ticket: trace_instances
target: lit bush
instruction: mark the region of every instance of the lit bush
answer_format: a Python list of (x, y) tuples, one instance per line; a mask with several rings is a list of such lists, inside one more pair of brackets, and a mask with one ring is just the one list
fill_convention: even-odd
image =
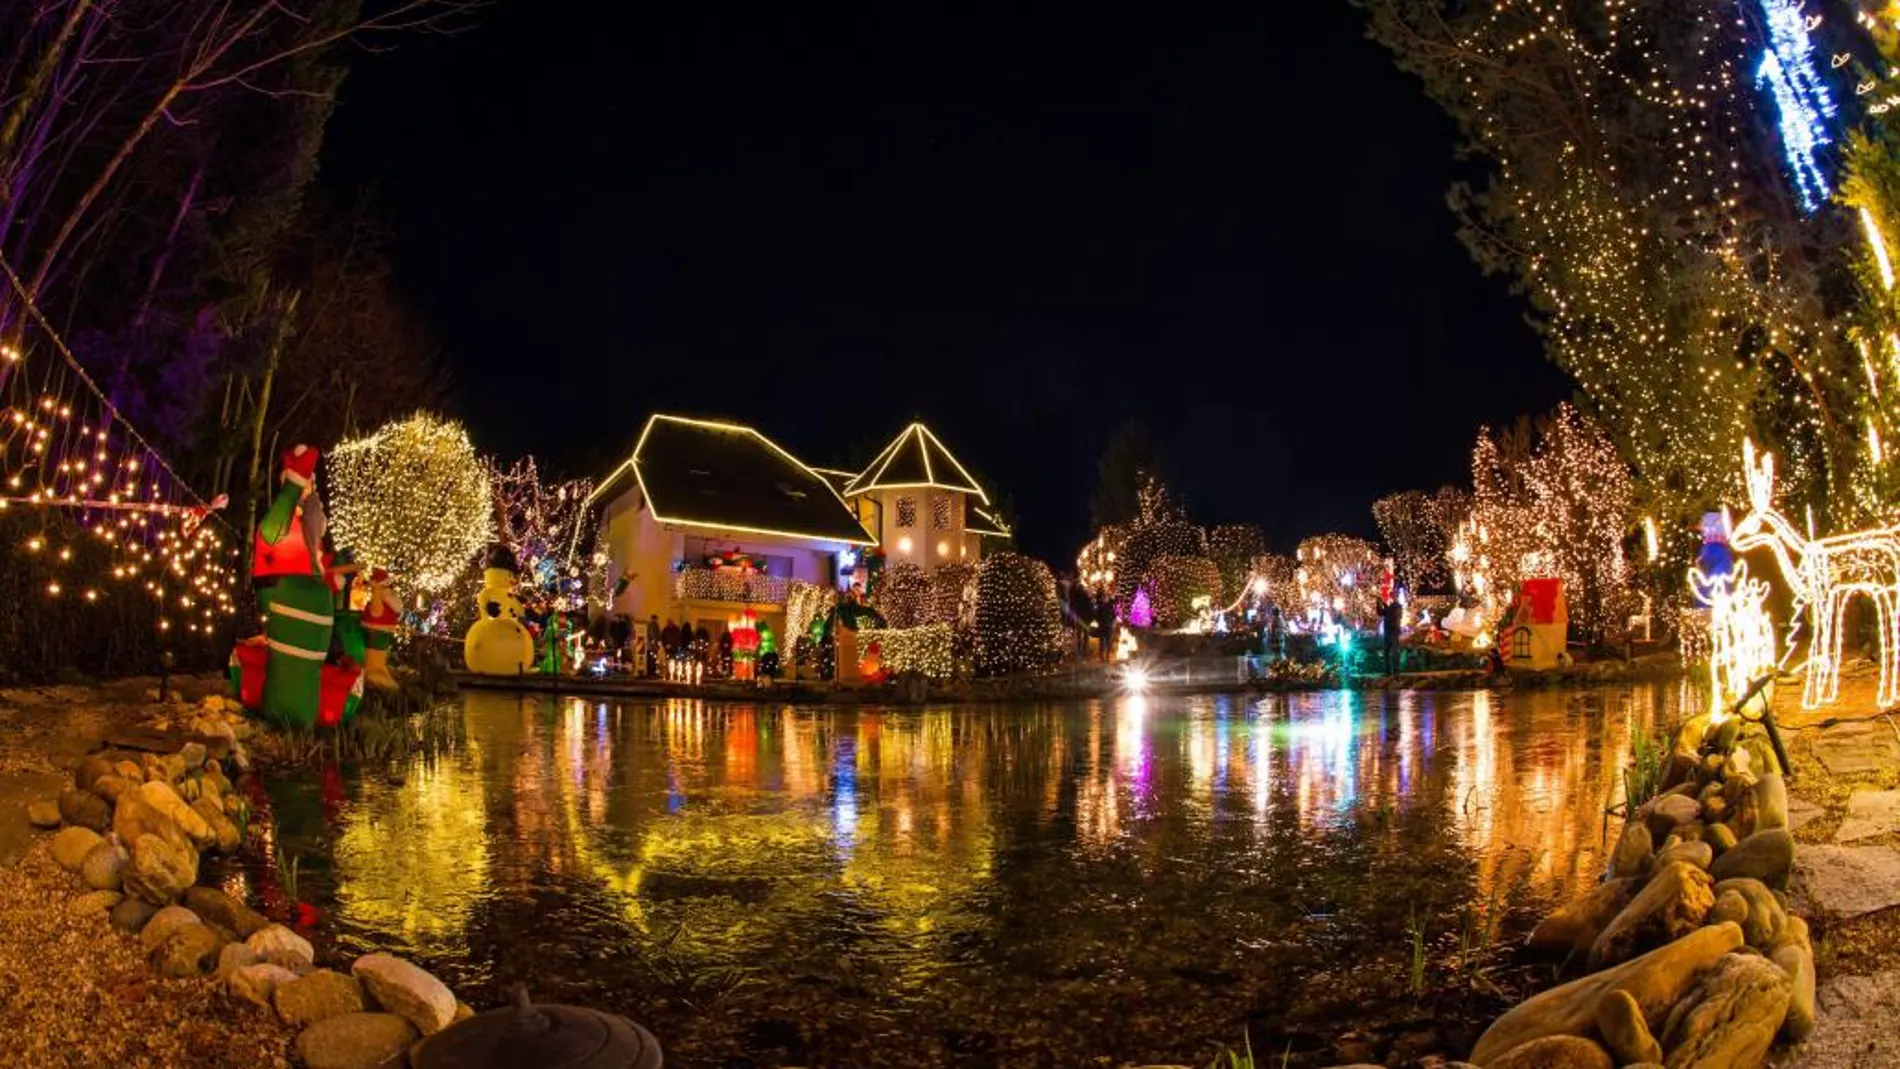
[(975, 586), (974, 647), (975, 671), (980, 675), (992, 676), (1032, 670), (1053, 663), (1060, 655), (1060, 617), (1053, 575), (1041, 562), (1007, 551), (987, 558), (980, 565)]

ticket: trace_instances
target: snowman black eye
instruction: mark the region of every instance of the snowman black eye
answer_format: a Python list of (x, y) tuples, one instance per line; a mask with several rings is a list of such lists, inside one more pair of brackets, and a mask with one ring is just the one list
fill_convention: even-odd
[(491, 618), (498, 618), (501, 614), (501, 606), (499, 602), (494, 601), (490, 601), (485, 604), (484, 610), (486, 615)]

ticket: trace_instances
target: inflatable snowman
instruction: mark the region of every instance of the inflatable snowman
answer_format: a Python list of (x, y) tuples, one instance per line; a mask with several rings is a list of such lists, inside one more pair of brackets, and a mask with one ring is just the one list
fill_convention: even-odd
[(534, 640), (522, 621), (523, 607), (514, 594), (516, 568), (512, 551), (499, 545), (492, 552), (484, 573), (484, 584), (477, 596), (478, 617), (467, 632), (464, 645), (465, 660), (470, 671), (485, 675), (513, 676), (525, 673), (534, 662)]

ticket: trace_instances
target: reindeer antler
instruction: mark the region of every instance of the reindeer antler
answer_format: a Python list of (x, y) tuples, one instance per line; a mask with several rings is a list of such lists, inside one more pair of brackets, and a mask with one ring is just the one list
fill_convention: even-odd
[(1753, 509), (1757, 511), (1766, 511), (1772, 507), (1774, 476), (1774, 458), (1772, 453), (1762, 452), (1757, 460), (1756, 450), (1750, 438), (1745, 437), (1743, 445), (1744, 457), (1744, 474), (1747, 494)]

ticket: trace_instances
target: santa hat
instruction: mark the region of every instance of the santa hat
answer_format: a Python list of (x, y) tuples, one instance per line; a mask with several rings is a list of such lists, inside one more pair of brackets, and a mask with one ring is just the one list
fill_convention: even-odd
[(370, 576), (371, 582), (380, 584), (388, 582), (390, 577), (386, 568), (378, 566), (372, 569)]
[(299, 444), (284, 453), (282, 458), (283, 476), (285, 480), (306, 488), (311, 485), (319, 458), (319, 452), (315, 447)]

